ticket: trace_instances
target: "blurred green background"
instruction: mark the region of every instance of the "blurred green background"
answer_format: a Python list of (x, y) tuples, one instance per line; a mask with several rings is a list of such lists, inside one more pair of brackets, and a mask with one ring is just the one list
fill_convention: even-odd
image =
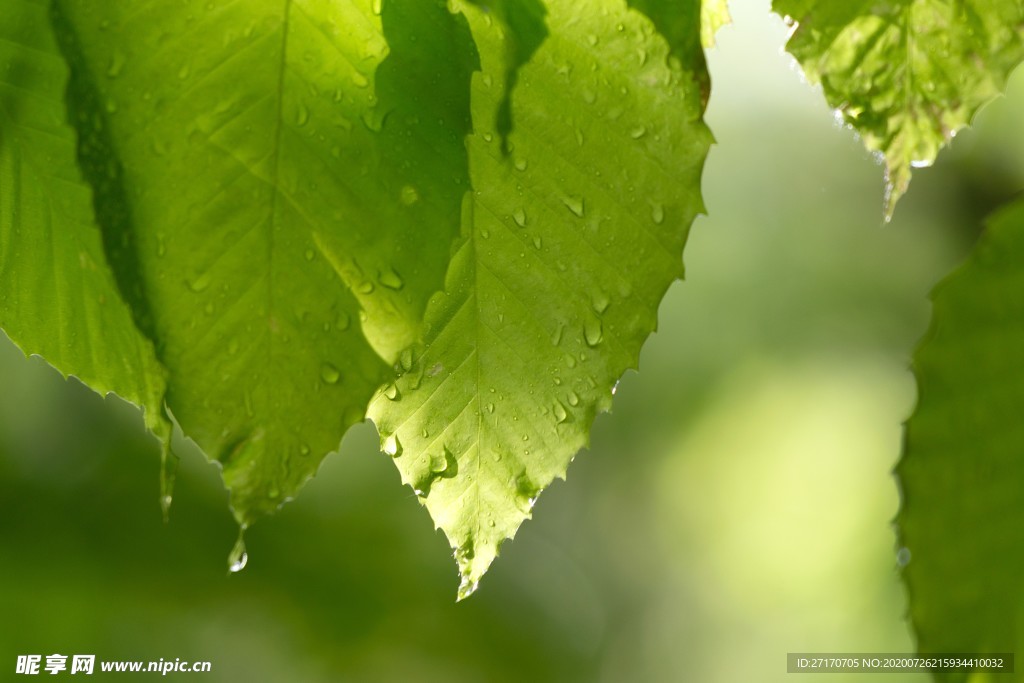
[[(780, 50), (788, 31), (763, 0), (732, 0), (733, 24), (708, 56), (714, 89), (707, 118), (719, 142), (709, 157), (703, 186), (710, 216), (696, 221), (686, 253), (687, 281), (672, 287), (661, 308), (660, 330), (645, 347), (640, 370), (621, 381), (613, 415), (597, 419), (592, 446), (548, 492), (471, 600), (455, 604), (456, 571), (446, 542), (377, 447), (372, 426), (356, 428), (294, 503), (248, 532), (249, 567), (229, 577), (225, 562), (236, 535), (216, 471), (185, 445), (171, 521), (163, 524), (158, 503), (158, 455), (135, 410), (116, 399), (103, 400), (2, 340), (0, 354), (0, 671), (12, 676), (17, 654), (96, 654), (99, 659), (210, 660), (212, 673), (176, 676), (209, 681), (651, 681), (782, 681), (789, 651), (913, 651), (891, 529), (899, 496), (890, 472), (899, 454), (902, 422), (913, 408), (915, 390), (908, 359), (928, 324), (927, 291), (970, 249), (984, 215), (1023, 186), (1024, 141), (1012, 131), (1024, 112), (1024, 80), (1015, 77), (1010, 96), (984, 110), (976, 130), (962, 133), (934, 169), (919, 171), (892, 224), (882, 224), (882, 170)], [(834, 680), (921, 681), (925, 676), (837, 675)]]

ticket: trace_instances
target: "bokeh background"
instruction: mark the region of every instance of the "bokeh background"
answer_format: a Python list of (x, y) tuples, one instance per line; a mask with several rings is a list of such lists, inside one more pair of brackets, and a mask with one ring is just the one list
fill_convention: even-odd
[[(612, 415), (598, 417), (590, 450), (548, 491), (471, 600), (455, 604), (456, 572), (447, 544), (378, 448), (371, 425), (354, 429), (296, 501), (248, 532), (249, 567), (229, 576), (225, 559), (237, 536), (216, 471), (184, 443), (172, 519), (163, 523), (158, 503), (158, 453), (134, 408), (96, 395), (0, 339), (0, 673), (7, 680), (18, 654), (93, 653), (101, 659), (210, 660), (212, 673), (170, 676), (209, 681), (740, 682), (785, 680), (787, 651), (913, 651), (891, 526), (900, 500), (890, 471), (899, 455), (902, 425), (916, 400), (909, 358), (928, 324), (930, 288), (967, 253), (986, 215), (1024, 185), (1024, 140), (1013, 131), (1024, 114), (1024, 80), (1015, 77), (1008, 97), (990, 106), (933, 169), (919, 171), (892, 224), (882, 224), (882, 170), (781, 50), (788, 30), (763, 0), (732, 0), (734, 25), (723, 30), (709, 60), (714, 89), (707, 118), (718, 140), (709, 157), (703, 186), (710, 215), (697, 220), (686, 253), (687, 281), (672, 287), (661, 308), (660, 329), (643, 350), (641, 369), (621, 381)], [(925, 676), (871, 676), (867, 681), (924, 681)]]

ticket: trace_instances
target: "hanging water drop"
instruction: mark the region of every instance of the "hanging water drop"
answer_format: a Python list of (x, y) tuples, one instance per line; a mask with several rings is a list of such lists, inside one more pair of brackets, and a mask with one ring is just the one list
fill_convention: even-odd
[(389, 400), (393, 401), (397, 401), (401, 399), (401, 394), (397, 383), (392, 383), (387, 386), (384, 392), (384, 394)]
[(567, 421), (568, 415), (566, 408), (558, 401), (555, 401), (553, 408), (553, 414), (555, 418), (557, 424), (561, 424)]
[(239, 536), (235, 544), (229, 554), (228, 559), (229, 573), (235, 573), (239, 572), (247, 566), (248, 557), (243, 535), (244, 533), (244, 526), (240, 530)]

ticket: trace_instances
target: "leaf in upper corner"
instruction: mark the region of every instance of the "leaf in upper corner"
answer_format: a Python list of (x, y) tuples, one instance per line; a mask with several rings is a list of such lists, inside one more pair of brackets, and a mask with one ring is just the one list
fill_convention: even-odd
[(886, 217), (890, 217), (899, 198), (907, 191), (912, 167), (929, 166), (955, 133), (968, 125), (979, 108), (1000, 94), (1010, 71), (1024, 59), (1024, 2), (1020, 0), (892, 0), (847, 2), (834, 0), (775, 0), (773, 10), (798, 23), (786, 49), (795, 56), (811, 82), (820, 82), (827, 100), (859, 134), (868, 148), (884, 155), (887, 180)]
[[(595, 413), (609, 408), (615, 383), (627, 368), (636, 366), (641, 345), (655, 327), (658, 306), (668, 286), (683, 274), (681, 255), (690, 224), (702, 208), (699, 176), (712, 137), (702, 121), (701, 75), (667, 62), (668, 47), (648, 20), (618, 0), (549, 2), (549, 36), (522, 71), (512, 104), (513, 126), (506, 156), (493, 130), (494, 112), (504, 98), (502, 33), (477, 8), (464, 8), (481, 52), (483, 71), (474, 76), (472, 98), (475, 131), (468, 142), (473, 192), (465, 197), (462, 240), (448, 273), (445, 290), (427, 309), (425, 343), (402, 356), (403, 375), (376, 398), (369, 411), (382, 436), (383, 446), (455, 548), (462, 577), (460, 598), (470, 594), (495, 557), (499, 546), (530, 514), (534, 499), (556, 477), (563, 477), (571, 459), (586, 443)], [(696, 16), (690, 30), (700, 35)]]
[(169, 372), (167, 403), (185, 433), (222, 466), (236, 516), (243, 526), (293, 495), (352, 424), (363, 419), (369, 398), (391, 372), (387, 364), (416, 337), (429, 294), (441, 288), (469, 176), (463, 138), (469, 127), (469, 75), (478, 60), (465, 21), (447, 10), (443, 0), (391, 0), (382, 5), (368, 0), (156, 0), (142, 4), (125, 0), (56, 0), (53, 19), (72, 70), (71, 106), (82, 143), (80, 159), (104, 207), (97, 217), (110, 237), (113, 268), (138, 286), (134, 313), (151, 328), (159, 357)]
[(1024, 642), (1024, 598), (1020, 578), (1024, 571), (1024, 425), (1021, 412), (1024, 405), (1024, 301), (1019, 294), (1024, 288), (1024, 202), (1019, 201), (998, 214), (966, 263), (933, 291), (933, 324), (913, 361), (919, 388), (918, 406), (906, 426), (905, 450), (897, 469), (903, 499), (897, 521), (910, 599), (910, 615), (922, 652), (1013, 652)]
[(64, 375), (74, 375), (101, 394), (114, 393), (142, 407), (147, 426), (158, 436), (165, 450), (171, 430), (163, 412), (164, 374), (149, 340), (137, 329), (106, 261), (102, 236), (94, 218), (92, 195), (77, 166), (75, 132), (67, 122), (65, 96), (69, 73), (50, 26), (47, 0), (6, 0), (0, 4), (0, 106), (0, 328), (27, 354), (41, 355)]
[(719, 29), (729, 24), (731, 19), (728, 7), (728, 0), (703, 0), (701, 7), (701, 42), (705, 48), (715, 47), (715, 37)]

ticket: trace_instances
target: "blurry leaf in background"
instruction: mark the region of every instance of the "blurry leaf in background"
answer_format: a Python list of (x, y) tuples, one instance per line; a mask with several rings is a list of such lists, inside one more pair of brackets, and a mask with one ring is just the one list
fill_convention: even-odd
[(701, 4), (701, 41), (704, 47), (710, 48), (715, 46), (715, 37), (719, 29), (729, 24), (731, 20), (728, 7), (728, 0), (704, 0)]
[[(549, 36), (525, 68), (512, 98), (514, 124), (505, 156), (490, 125), (504, 98), (505, 54), (500, 32), (478, 8), (465, 8), (481, 54), (483, 71), (473, 79), (474, 134), (468, 140), (473, 187), (464, 212), (464, 239), (453, 259), (445, 291), (427, 310), (425, 346), (408, 357), (404, 375), (377, 398), (369, 411), (380, 432), (384, 448), (455, 548), (462, 578), (460, 598), (471, 594), (500, 547), (529, 515), (538, 494), (564, 472), (575, 454), (586, 444), (595, 414), (609, 408), (615, 384), (627, 368), (636, 366), (642, 344), (655, 327), (657, 308), (668, 286), (683, 273), (681, 254), (692, 220), (702, 209), (700, 174), (711, 139), (703, 122), (698, 73), (666, 64), (667, 47), (644, 18), (609, 0), (598, 10), (584, 2), (552, 3), (548, 9)], [(696, 15), (689, 29), (697, 37), (700, 27)]]
[[(1024, 203), (1017, 202), (995, 216), (968, 262), (935, 289), (932, 328), (914, 359), (919, 389), (918, 406), (906, 427), (906, 451), (897, 471), (905, 502), (898, 517), (905, 575), (911, 597), (910, 613), (923, 652), (1013, 652), (1024, 644), (1020, 626), (1023, 610), (1020, 577), (1024, 569), (1024, 494), (1021, 487), (1024, 480), (1024, 361), (1024, 301), (1020, 294), (1024, 286)], [(964, 680), (952, 675), (941, 680)]]
[(1009, 74), (1024, 58), (1024, 2), (1020, 0), (883, 0), (879, 2), (840, 2), (832, 0), (774, 0), (774, 10), (796, 24), (786, 49), (798, 60), (809, 80), (821, 84), (827, 100), (860, 135), (868, 149), (881, 153), (885, 157), (887, 190), (885, 214), (891, 218), (896, 204), (909, 186), (911, 167), (931, 166), (941, 149), (961, 129), (969, 125), (977, 110), (1000, 94)]
[[(140, 286), (135, 315), (150, 322), (159, 357), (169, 371), (167, 402), (185, 433), (222, 466), (235, 514), (243, 527), (293, 496), (350, 426), (362, 420), (368, 400), (390, 373), (375, 351), (391, 361), (416, 338), (427, 297), (441, 287), (469, 178), (463, 138), (469, 127), (469, 76), (477, 57), (464, 21), (439, 1), (391, 0), (380, 17), (370, 2), (338, 3), (310, 0), (272, 4), (256, 1), (191, 4), (159, 0), (140, 9), (134, 2), (57, 1), (53, 15), (73, 73), (70, 102), (81, 139), (81, 161), (97, 192), (98, 219), (125, 252), (108, 254), (114, 267)], [(434, 68), (444, 62), (444, 79)]]
[(94, 218), (91, 192), (76, 164), (76, 134), (67, 121), (65, 97), (69, 73), (50, 27), (48, 1), (10, 0), (0, 4), (0, 118), (0, 310), (0, 326), (26, 354), (39, 354), (66, 376), (73, 373), (100, 394), (114, 393), (144, 409), (147, 426), (165, 443), (171, 432), (163, 412), (164, 372), (157, 361), (150, 341), (137, 329), (104, 255), (104, 240)]

